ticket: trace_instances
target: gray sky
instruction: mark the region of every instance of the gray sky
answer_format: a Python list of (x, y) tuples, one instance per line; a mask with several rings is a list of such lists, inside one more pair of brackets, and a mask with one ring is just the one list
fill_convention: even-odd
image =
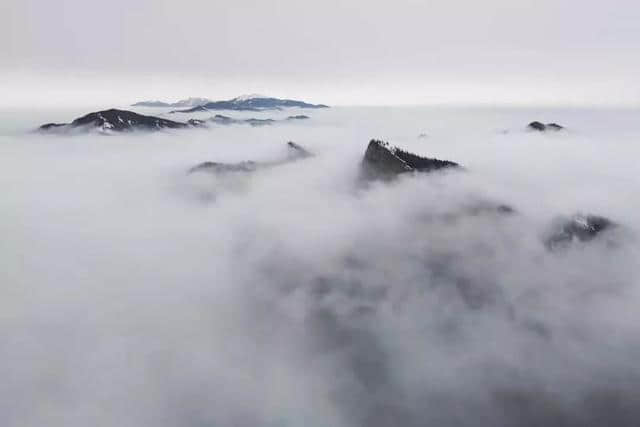
[(255, 92), (335, 104), (511, 103), (521, 104), (640, 104), (640, 3), (635, 0), (485, 0), (481, 2), (448, 0), (401, 0), (392, 2), (327, 0), (310, 2), (290, 0), (181, 1), (3, 0), (0, 16), (0, 103), (44, 106), (87, 103), (126, 103), (147, 98), (174, 99), (190, 96), (221, 98)]

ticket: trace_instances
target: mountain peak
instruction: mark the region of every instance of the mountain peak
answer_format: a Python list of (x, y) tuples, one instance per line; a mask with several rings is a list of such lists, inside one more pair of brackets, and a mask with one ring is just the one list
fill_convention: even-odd
[(306, 108), (311, 109), (328, 108), (328, 106), (323, 104), (312, 104), (297, 100), (269, 97), (253, 94), (240, 96), (226, 101), (221, 101), (209, 102), (203, 105), (186, 109), (171, 111), (174, 113), (190, 113), (200, 111), (226, 110), (241, 111), (254, 111), (281, 110), (287, 108)]
[(211, 100), (207, 98), (197, 97), (188, 97), (190, 98), (183, 99), (173, 103), (169, 103), (161, 101), (145, 101), (139, 102), (132, 104), (132, 106), (145, 107), (175, 107), (182, 108), (191, 107), (189, 108), (200, 106), (211, 102)]
[(259, 94), (254, 94), (256, 93), (252, 94), (247, 94), (243, 95), (233, 98), (233, 100), (231, 101), (237, 102), (241, 102), (253, 99), (266, 99), (271, 97)]
[(96, 130), (103, 133), (107, 133), (138, 130), (150, 130), (173, 129), (189, 127), (190, 124), (168, 120), (163, 118), (139, 114), (128, 110), (112, 109), (108, 109), (87, 114), (74, 120), (70, 123), (50, 123), (43, 125), (39, 129), (43, 131), (67, 132), (74, 129), (81, 130)]

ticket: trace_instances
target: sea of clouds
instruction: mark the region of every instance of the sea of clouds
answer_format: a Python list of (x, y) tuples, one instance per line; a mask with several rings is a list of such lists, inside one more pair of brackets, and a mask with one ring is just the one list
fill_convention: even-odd
[[(4, 427), (55, 426), (183, 427), (330, 426), (340, 427), (489, 426), (640, 426), (640, 244), (636, 238), (640, 224), (640, 122), (637, 111), (378, 107), (268, 113), (227, 113), (234, 117), (280, 118), (299, 113), (311, 115), (311, 120), (256, 128), (243, 125), (142, 134), (57, 136), (29, 132), (46, 121), (68, 121), (89, 111), (0, 112), (0, 422)], [(466, 167), (464, 171), (403, 177), (391, 183), (358, 184), (360, 161), (370, 138), (382, 139), (419, 154), (455, 161)], [(606, 236), (559, 251), (549, 251), (542, 242), (555, 218), (578, 212), (602, 214), (621, 225)], [(231, 177), (185, 173), (198, 162), (276, 161), (287, 157), (286, 141), (294, 141), (315, 153), (314, 157)], [(556, 121), (568, 130), (547, 135), (524, 130), (531, 120)], [(508, 204), (515, 214), (469, 213), (475, 205), (491, 203)]]

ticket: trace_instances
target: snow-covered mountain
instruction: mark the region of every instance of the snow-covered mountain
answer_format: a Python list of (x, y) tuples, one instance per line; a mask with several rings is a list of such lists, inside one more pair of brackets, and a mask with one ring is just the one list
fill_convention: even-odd
[(235, 102), (240, 102), (247, 101), (253, 99), (265, 98), (269, 98), (268, 96), (257, 94), (249, 94), (245, 95), (242, 95), (237, 97), (232, 100)]
[(210, 102), (211, 102), (211, 100), (207, 98), (195, 97), (191, 97), (177, 102), (171, 107), (193, 107), (206, 104)]
[(277, 98), (253, 94), (251, 95), (244, 95), (228, 100), (210, 102), (187, 109), (174, 111), (182, 113), (190, 113), (198, 111), (219, 110), (252, 111), (275, 110), (280, 110), (284, 108), (290, 108), (294, 107), (299, 108), (328, 108), (328, 106), (323, 104), (312, 104), (297, 100)]
[(139, 102), (132, 104), (132, 106), (153, 107), (163, 107), (184, 108), (195, 107), (209, 103), (211, 100), (206, 98), (196, 97), (191, 97), (173, 103), (169, 103), (160, 101), (145, 101)]
[(283, 99), (256, 94), (248, 94), (239, 96), (229, 100), (213, 101), (207, 98), (193, 97), (181, 100), (173, 103), (169, 103), (161, 101), (143, 101), (132, 104), (132, 106), (139, 107), (168, 107), (186, 109), (174, 112), (191, 112), (211, 110), (261, 111), (262, 110), (276, 110), (293, 107), (302, 108), (328, 108), (328, 106), (323, 104), (312, 104), (297, 100), (287, 99)]

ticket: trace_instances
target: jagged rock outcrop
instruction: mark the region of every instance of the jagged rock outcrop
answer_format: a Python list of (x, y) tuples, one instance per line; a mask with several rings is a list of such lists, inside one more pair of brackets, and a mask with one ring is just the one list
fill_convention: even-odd
[(258, 119), (254, 118), (244, 119), (237, 119), (227, 116), (218, 114), (208, 120), (210, 122), (221, 125), (246, 124), (253, 126), (262, 126), (274, 124), (277, 121), (273, 119)]
[(617, 224), (605, 217), (596, 215), (586, 214), (576, 214), (569, 218), (561, 219), (556, 220), (553, 229), (545, 239), (545, 245), (551, 250), (568, 247), (572, 242), (587, 242), (592, 240), (599, 236), (604, 231), (617, 227)]
[(218, 114), (208, 119), (208, 122), (220, 125), (246, 124), (253, 126), (260, 126), (271, 125), (277, 121), (273, 119), (258, 119), (254, 118), (244, 119), (237, 119), (227, 116)]
[(110, 109), (97, 112), (90, 113), (74, 120), (70, 123), (49, 123), (39, 127), (39, 131), (49, 131), (62, 132), (76, 130), (97, 130), (104, 133), (132, 131), (137, 130), (141, 130), (152, 131), (166, 129), (176, 129), (194, 126), (196, 124), (188, 123), (178, 122), (158, 117), (142, 115), (128, 110)]
[(361, 175), (365, 180), (380, 179), (391, 179), (401, 174), (409, 172), (430, 172), (443, 169), (454, 168), (459, 168), (460, 164), (450, 161), (424, 157), (402, 150), (383, 141), (377, 140), (371, 140), (365, 153), (361, 166)]
[(246, 123), (252, 126), (266, 126), (274, 124), (277, 120), (269, 119), (261, 119), (251, 118), (243, 121)]
[(214, 174), (239, 173), (250, 173), (262, 168), (272, 167), (314, 156), (312, 153), (303, 147), (293, 142), (287, 142), (287, 155), (285, 159), (276, 161), (266, 162), (244, 161), (236, 163), (225, 163), (208, 161), (199, 164), (189, 169), (188, 173), (201, 172), (205, 172)]
[(540, 131), (538, 132), (553, 131), (559, 131), (563, 129), (564, 129), (564, 127), (556, 123), (551, 123), (545, 124), (541, 122), (537, 121), (535, 121), (530, 123), (527, 127), (529, 130)]
[(208, 121), (213, 123), (225, 125), (238, 123), (243, 121), (235, 119), (228, 116), (218, 114), (213, 117), (209, 118)]
[(69, 126), (69, 124), (63, 123), (48, 123), (39, 127), (39, 130), (45, 131), (54, 130), (57, 128), (64, 128), (65, 126)]
[(307, 119), (310, 117), (306, 116), (291, 116), (284, 120), (266, 119), (248, 118), (250, 119), (236, 119), (228, 116), (217, 114), (215, 116), (208, 119), (208, 123), (209, 122), (219, 125), (247, 124), (255, 127), (260, 126), (266, 126), (287, 121)]
[(195, 166), (189, 169), (188, 173), (201, 172), (207, 172), (216, 174), (220, 173), (239, 172), (254, 172), (258, 167), (258, 163), (251, 161), (245, 161), (237, 163), (223, 163), (207, 161)]
[(288, 154), (288, 159), (293, 160), (301, 159), (311, 157), (314, 155), (309, 151), (295, 142), (290, 141), (287, 142)]

